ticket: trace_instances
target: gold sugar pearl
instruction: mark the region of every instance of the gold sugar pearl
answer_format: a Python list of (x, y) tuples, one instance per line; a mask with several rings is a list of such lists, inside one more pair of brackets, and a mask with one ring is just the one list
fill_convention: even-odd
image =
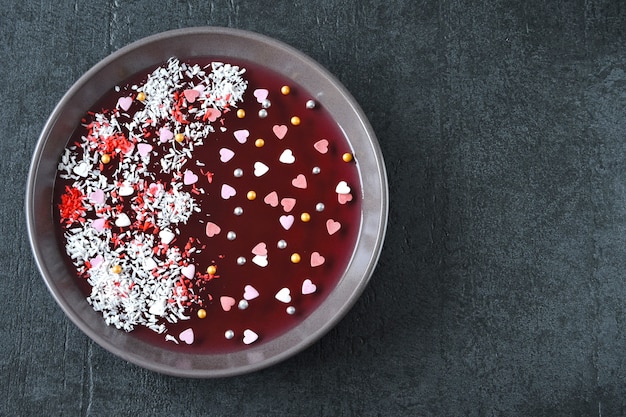
[(103, 154), (101, 157), (101, 161), (103, 164), (107, 164), (111, 162), (111, 156), (108, 154)]
[(342, 156), (343, 161), (346, 162), (351, 162), (353, 159), (353, 155), (350, 153), (344, 153)]
[(118, 265), (114, 265), (111, 269), (111, 272), (115, 274), (120, 274), (122, 272), (122, 268), (121, 265), (117, 264)]
[(207, 314), (205, 309), (199, 309), (197, 312), (197, 314), (198, 318), (202, 319), (206, 318), (206, 316)]
[(247, 194), (247, 199), (251, 201), (255, 199), (256, 199), (256, 192), (251, 190)]
[(237, 117), (241, 119), (245, 117), (246, 113), (244, 109), (238, 109), (236, 113)]
[(258, 139), (256, 139), (255, 144), (256, 147), (259, 148), (263, 147), (265, 143), (264, 139), (260, 138)]
[(300, 262), (301, 261), (301, 257), (300, 254), (296, 253), (293, 253), (290, 258), (292, 263), (296, 264)]
[(289, 86), (285, 85), (281, 87), (281, 90), (280, 90), (283, 95), (287, 95), (290, 94), (291, 90)]
[(142, 101), (143, 102), (146, 98), (146, 96), (144, 92), (139, 92), (137, 95), (137, 99), (138, 101)]
[(175, 141), (179, 143), (182, 143), (184, 141), (185, 137), (183, 133), (177, 133), (175, 136)]
[(311, 219), (311, 217), (309, 213), (305, 212), (303, 212), (300, 217), (302, 222), (309, 222)]
[(301, 121), (299, 117), (298, 116), (294, 116), (292, 117), (291, 117), (290, 121), (292, 125), (296, 126), (300, 125)]
[(211, 266), (207, 267), (207, 270), (206, 270), (209, 275), (215, 275), (217, 271), (217, 267), (214, 265), (209, 265)]

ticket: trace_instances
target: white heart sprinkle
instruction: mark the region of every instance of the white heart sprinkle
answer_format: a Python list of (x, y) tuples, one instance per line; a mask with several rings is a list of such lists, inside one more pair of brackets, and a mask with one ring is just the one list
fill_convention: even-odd
[(159, 232), (159, 236), (163, 244), (168, 244), (172, 242), (175, 237), (175, 234), (169, 230), (165, 229), (167, 230), (162, 230)]
[(289, 289), (285, 287), (276, 293), (275, 298), (280, 301), (284, 303), (288, 303), (291, 302), (291, 298), (290, 291)]
[(118, 193), (121, 196), (129, 196), (133, 194), (134, 193), (134, 189), (132, 186), (124, 185), (119, 188)]
[(81, 162), (81, 163), (77, 165), (73, 168), (73, 172), (77, 175), (81, 177), (86, 177), (88, 174), (89, 170), (89, 166), (90, 165), (85, 162)]
[(295, 158), (291, 150), (289, 149), (285, 149), (279, 158), (279, 161), (286, 164), (291, 164), (295, 162)]
[(157, 300), (149, 309), (149, 313), (156, 316), (162, 316), (165, 312), (166, 304), (166, 300), (162, 299), (164, 300)]
[(243, 343), (248, 345), (254, 342), (258, 339), (258, 335), (256, 333), (249, 329), (245, 329), (243, 333), (244, 334)]
[(268, 263), (267, 255), (255, 255), (252, 260), (252, 262), (261, 267), (265, 267), (269, 264)]
[(351, 191), (350, 187), (347, 185), (346, 181), (340, 181), (336, 187), (335, 191), (339, 194), (349, 194)]
[(244, 293), (243, 297), (244, 299), (249, 301), (258, 297), (259, 295), (258, 291), (252, 286), (247, 284), (244, 288)]
[(126, 214), (122, 213), (116, 218), (115, 225), (118, 227), (126, 227), (131, 225), (131, 222), (129, 218)]
[(254, 175), (258, 177), (262, 176), (263, 175), (269, 171), (269, 167), (263, 163), (256, 161), (254, 165)]

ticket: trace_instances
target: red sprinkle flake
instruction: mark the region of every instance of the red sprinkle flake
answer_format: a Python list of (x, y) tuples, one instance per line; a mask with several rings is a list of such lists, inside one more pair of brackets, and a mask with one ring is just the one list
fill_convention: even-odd
[(61, 222), (65, 222), (66, 225), (70, 225), (83, 217), (86, 213), (86, 209), (83, 204), (83, 201), (85, 197), (81, 190), (66, 185), (65, 193), (61, 197), (61, 202), (59, 205), (60, 214), (61, 218)]

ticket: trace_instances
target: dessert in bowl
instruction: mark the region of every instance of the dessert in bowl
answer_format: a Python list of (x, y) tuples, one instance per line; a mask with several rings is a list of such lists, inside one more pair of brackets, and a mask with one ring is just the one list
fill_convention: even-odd
[(28, 227), (35, 258), (48, 287), (68, 316), (89, 336), (109, 351), (146, 368), (174, 375), (200, 377), (235, 375), (269, 366), (307, 347), (335, 325), (354, 303), (372, 275), (384, 239), (387, 211), (387, 187), (383, 161), (374, 134), (358, 106), (344, 88), (316, 63), (286, 45), (260, 35), (224, 28), (192, 28), (160, 34), (140, 41), (118, 51), (95, 66), (68, 91), (54, 111), (44, 129), (33, 157), (27, 192)]

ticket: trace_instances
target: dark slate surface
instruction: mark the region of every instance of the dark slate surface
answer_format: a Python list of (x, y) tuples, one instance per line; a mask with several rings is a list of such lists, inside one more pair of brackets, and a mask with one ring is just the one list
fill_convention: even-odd
[[(7, 0), (0, 10), (0, 167), (6, 178), (0, 182), (0, 277), (0, 415), (103, 416), (241, 415), (328, 416), (617, 416), (626, 414), (626, 75), (626, 7), (621, 1), (494, 1), (490, 2), (371, 0), (360, 2), (332, 1), (74, 1), (36, 2)], [(23, 195), (29, 159), (39, 133), (54, 105), (83, 72), (113, 51), (144, 36), (168, 29), (200, 25), (230, 26), (265, 33), (304, 51), (334, 73), (359, 101), (377, 133), (389, 169), (391, 206), (388, 235), (377, 271), (362, 298), (340, 324), (311, 348), (275, 367), (249, 375), (220, 380), (188, 380), (159, 375), (129, 364), (96, 346), (63, 316), (37, 273), (24, 230)]]

